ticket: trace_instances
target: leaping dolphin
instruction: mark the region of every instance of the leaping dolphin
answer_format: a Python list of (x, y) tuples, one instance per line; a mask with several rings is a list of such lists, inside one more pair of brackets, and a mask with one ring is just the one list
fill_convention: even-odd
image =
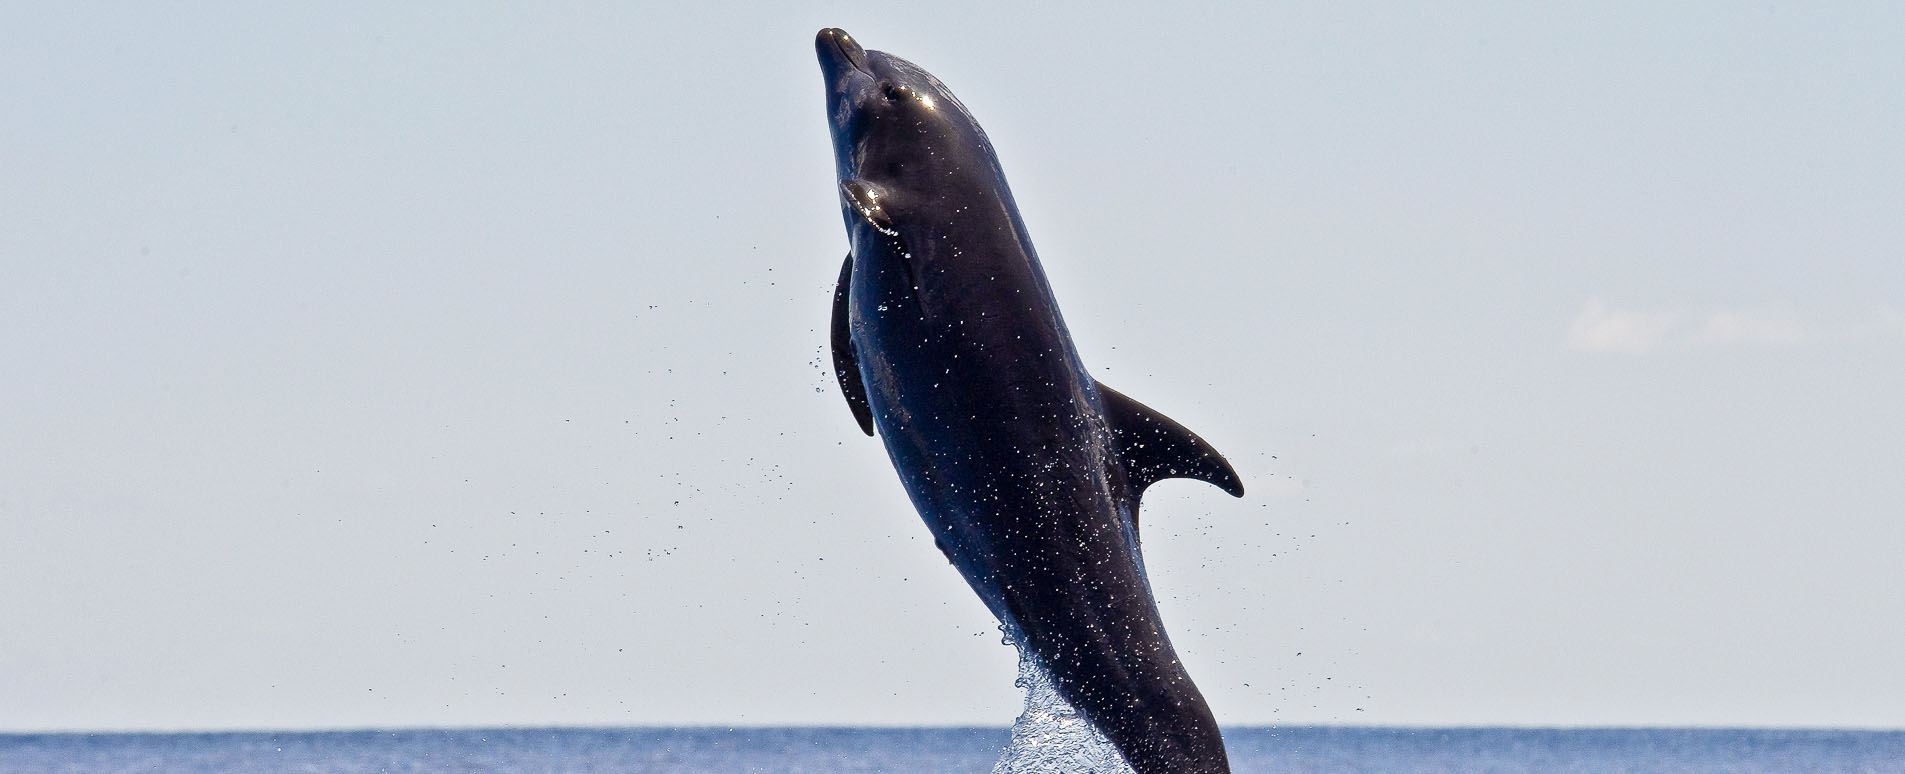
[(943, 552), (1019, 644), (1033, 653), (1065, 699), (1110, 740), (1138, 774), (1229, 772), (1219, 727), (1167, 638), (1144, 568), (1138, 536), (1138, 505), (1146, 486), (1174, 476), (1207, 481), (1238, 497), (1244, 489), (1231, 466), (1202, 439), (1174, 421), (1092, 379), (1075, 349), (989, 141), (965, 107), (932, 75), (899, 57), (864, 49), (840, 29), (820, 31), (815, 44), (824, 74), (842, 211), (851, 247), (838, 279), (832, 315), (832, 353), (841, 389), (863, 432), (879, 435), (908, 494)]

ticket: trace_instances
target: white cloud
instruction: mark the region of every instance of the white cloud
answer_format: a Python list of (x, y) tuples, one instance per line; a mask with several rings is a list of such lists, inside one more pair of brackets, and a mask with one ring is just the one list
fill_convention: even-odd
[[(1676, 307), (1647, 309), (1615, 306), (1593, 297), (1570, 324), (1567, 336), (1567, 346), (1576, 351), (1606, 354), (1643, 354), (1664, 350), (1735, 349), (1789, 347), (1822, 338), (1834, 331), (1803, 317), (1786, 304), (1712, 308), (1695, 312)], [(1882, 329), (1896, 325), (1901, 316), (1889, 307), (1878, 310), (1872, 326)]]
[(1610, 306), (1598, 298), (1593, 298), (1569, 327), (1568, 344), (1571, 349), (1587, 352), (1641, 354), (1661, 348), (1681, 321), (1681, 313), (1669, 310), (1655, 311), (1623, 309)]
[(1697, 329), (1690, 331), (1686, 339), (1687, 345), (1699, 347), (1787, 346), (1799, 343), (1811, 337), (1813, 327), (1787, 308), (1747, 308), (1743, 309), (1717, 309), (1706, 314), (1703, 321)]

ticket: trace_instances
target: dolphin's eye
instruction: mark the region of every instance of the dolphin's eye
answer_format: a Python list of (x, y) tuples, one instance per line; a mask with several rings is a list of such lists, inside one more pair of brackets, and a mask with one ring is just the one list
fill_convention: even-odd
[(908, 88), (887, 81), (880, 84), (882, 91), (889, 101), (898, 101), (908, 97)]

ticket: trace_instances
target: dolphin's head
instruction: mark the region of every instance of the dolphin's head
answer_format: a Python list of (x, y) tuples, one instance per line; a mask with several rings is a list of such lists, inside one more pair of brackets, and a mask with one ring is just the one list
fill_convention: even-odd
[(968, 173), (998, 175), (990, 143), (966, 109), (938, 79), (912, 63), (880, 51), (864, 49), (843, 30), (828, 27), (816, 35), (817, 55), (828, 87), (827, 104), (840, 181), (858, 180), (894, 193), (911, 188), (910, 181), (943, 180), (948, 167), (963, 166)]
[(970, 113), (937, 78), (902, 58), (863, 48), (844, 31), (830, 27), (817, 34), (816, 49), (826, 82), (829, 125), (834, 145), (842, 217), (856, 260), (853, 276), (883, 275), (894, 279), (894, 290), (930, 308), (929, 297), (942, 297), (958, 284), (958, 274), (946, 270), (969, 261), (958, 256), (1032, 254), (993, 148)]

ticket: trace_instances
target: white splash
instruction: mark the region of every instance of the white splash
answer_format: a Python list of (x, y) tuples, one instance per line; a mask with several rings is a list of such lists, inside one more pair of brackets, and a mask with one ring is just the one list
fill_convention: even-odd
[(1011, 740), (992, 770), (996, 774), (1134, 774), (1114, 745), (1058, 693), (1052, 677), (1027, 647), (1019, 646), (1009, 631), (1003, 641), (1019, 649), (1019, 676), (1014, 684), (1028, 690), (1025, 708), (1012, 729)]

